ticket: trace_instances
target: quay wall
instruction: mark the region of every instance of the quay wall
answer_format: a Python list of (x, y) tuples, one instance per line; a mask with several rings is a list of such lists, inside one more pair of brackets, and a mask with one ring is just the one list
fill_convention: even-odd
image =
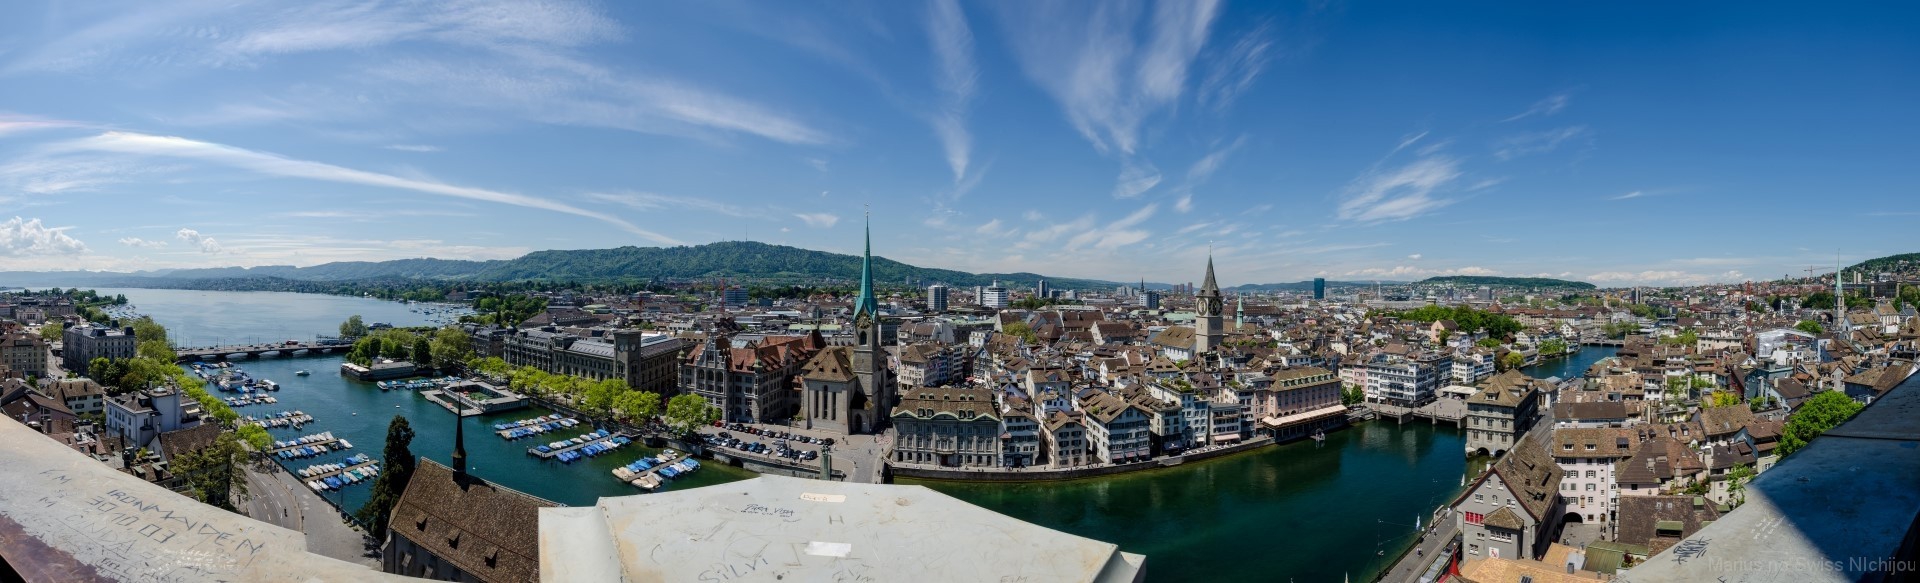
[(1013, 482), (1057, 481), (1083, 479), (1176, 466), (1264, 448), (1275, 444), (1271, 437), (1260, 437), (1244, 443), (1220, 449), (1198, 452), (1128, 464), (1051, 470), (1031, 470), (1011, 471), (996, 468), (969, 469), (929, 468), (924, 467), (887, 464), (887, 470), (890, 476), (932, 480)]

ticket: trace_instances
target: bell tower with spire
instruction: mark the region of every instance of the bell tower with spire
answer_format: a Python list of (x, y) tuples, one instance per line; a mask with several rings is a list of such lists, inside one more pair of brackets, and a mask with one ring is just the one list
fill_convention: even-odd
[(849, 432), (872, 432), (877, 430), (894, 403), (894, 382), (881, 344), (882, 330), (874, 288), (869, 213), (867, 221), (859, 296), (854, 303), (854, 321), (856, 341), (852, 357), (852, 369), (858, 380), (859, 389), (865, 399), (855, 400), (871, 408), (872, 415), (864, 415), (855, 411)]
[(1204, 281), (1196, 295), (1197, 311), (1194, 351), (1196, 355), (1210, 353), (1223, 343), (1223, 324), (1224, 302), (1216, 280), (1213, 261), (1209, 253)]

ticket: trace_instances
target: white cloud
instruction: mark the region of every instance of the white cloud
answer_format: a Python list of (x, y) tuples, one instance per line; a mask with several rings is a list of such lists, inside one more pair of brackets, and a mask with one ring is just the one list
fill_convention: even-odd
[(1409, 259), (1418, 261), (1422, 258), (1422, 254), (1416, 254), (1412, 254), (1408, 256)]
[(826, 213), (796, 213), (794, 216), (800, 219), (808, 225), (817, 228), (830, 228), (836, 225), (840, 219), (837, 215)]
[(1250, 87), (1272, 58), (1273, 45), (1270, 26), (1262, 24), (1237, 39), (1226, 49), (1224, 58), (1218, 59), (1209, 73), (1200, 84), (1199, 97), (1200, 102), (1218, 111), (1225, 110)]
[(1638, 198), (1648, 195), (1645, 191), (1640, 190), (1636, 190), (1618, 196), (1612, 197), (1608, 200), (1624, 200)]
[(1162, 174), (1150, 163), (1129, 161), (1124, 162), (1112, 195), (1116, 198), (1128, 199), (1135, 198), (1152, 189), (1162, 181)]
[(118, 240), (120, 244), (132, 247), (149, 248), (148, 249), (165, 247), (168, 243), (158, 240), (146, 240), (135, 237), (125, 237)]
[[(1071, 124), (1100, 151), (1131, 155), (1137, 150), (1141, 125), (1147, 117), (1177, 102), (1185, 90), (1189, 68), (1206, 41), (1218, 10), (1218, 1), (1159, 2), (1148, 16), (1138, 2), (1105, 2), (1089, 5), (1066, 2), (1019, 2), (1002, 4), (1000, 19), (1025, 74), (1060, 104)], [(1135, 38), (1145, 14), (1145, 38)]]
[(1032, 221), (1039, 221), (1045, 218), (1043, 214), (1036, 210), (1032, 209), (1025, 210), (1022, 216), (1025, 220)]
[(1548, 131), (1521, 134), (1505, 138), (1495, 145), (1494, 156), (1503, 161), (1525, 155), (1550, 152), (1569, 140), (1589, 136), (1586, 126), (1572, 126)]
[(1358, 178), (1348, 189), (1345, 199), (1338, 207), (1337, 216), (1344, 220), (1369, 223), (1404, 220), (1413, 218), (1452, 203), (1452, 200), (1434, 197), (1434, 192), (1463, 175), (1457, 164), (1452, 158), (1436, 156), (1422, 159), (1390, 171), (1371, 171)]
[(989, 235), (1001, 233), (1003, 227), (1003, 223), (1000, 219), (995, 218), (975, 229), (976, 233)]
[(1244, 145), (1247, 138), (1243, 135), (1227, 145), (1212, 151), (1195, 162), (1189, 169), (1187, 175), (1188, 182), (1196, 184), (1204, 182), (1222, 166), (1229, 155)]
[(628, 232), (663, 244), (678, 245), (678, 240), (643, 229), (619, 217), (537, 197), (351, 169), (319, 162), (292, 159), (272, 154), (225, 145), (182, 138), (125, 132), (108, 132), (94, 137), (64, 143), (56, 149), (108, 152), (138, 155), (176, 157), (220, 164), (267, 175), (399, 189), (429, 194), (539, 209), (585, 217), (609, 223)]
[(44, 226), (40, 219), (26, 220), (17, 216), (10, 220), (0, 223), (0, 255), (12, 257), (39, 256), (66, 256), (86, 253), (89, 249), (83, 242), (66, 234), (64, 228), (51, 228)]
[(443, 151), (442, 147), (430, 145), (408, 144), (394, 144), (383, 147), (386, 149), (400, 151), (420, 153), (434, 153)]
[(1146, 230), (1133, 228), (1154, 216), (1158, 209), (1158, 203), (1151, 203), (1120, 219), (1107, 224), (1097, 229), (1089, 228), (1069, 240), (1065, 246), (1070, 250), (1077, 250), (1090, 246), (1097, 249), (1111, 249), (1136, 243), (1146, 239), (1151, 233)]
[(1179, 197), (1175, 204), (1175, 210), (1181, 213), (1187, 213), (1191, 211), (1193, 207), (1192, 201), (1194, 195), (1190, 192), (1186, 192)]
[(189, 245), (198, 247), (202, 253), (211, 254), (217, 254), (224, 251), (224, 246), (214, 238), (203, 234), (193, 229), (187, 228), (182, 228), (175, 233), (175, 237)]
[(979, 74), (973, 61), (973, 37), (957, 0), (935, 0), (931, 5), (928, 16), (928, 37), (936, 58), (936, 84), (941, 96), (938, 111), (932, 118), (933, 129), (940, 140), (956, 184), (966, 179), (970, 160), (971, 136), (966, 126), (968, 105), (973, 95)]
[(649, 211), (672, 210), (692, 210), (710, 212), (740, 218), (766, 218), (768, 214), (759, 210), (751, 209), (706, 198), (667, 195), (647, 192), (630, 192), (612, 193), (589, 193), (584, 196), (590, 199), (619, 204), (639, 210)]
[(1500, 121), (1509, 122), (1536, 116), (1541, 117), (1551, 116), (1561, 111), (1570, 103), (1570, 93), (1562, 92), (1550, 96), (1534, 104), (1525, 111)]

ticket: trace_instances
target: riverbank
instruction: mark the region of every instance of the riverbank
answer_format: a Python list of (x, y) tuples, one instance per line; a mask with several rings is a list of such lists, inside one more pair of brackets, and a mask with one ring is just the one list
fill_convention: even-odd
[(1216, 449), (1198, 450), (1173, 456), (1126, 464), (1073, 468), (1047, 469), (979, 468), (975, 469), (943, 468), (888, 464), (888, 471), (896, 477), (936, 481), (991, 482), (1036, 482), (1082, 480), (1107, 477), (1122, 474), (1178, 468), (1185, 464), (1256, 451), (1275, 444), (1272, 438), (1263, 437), (1243, 443)]

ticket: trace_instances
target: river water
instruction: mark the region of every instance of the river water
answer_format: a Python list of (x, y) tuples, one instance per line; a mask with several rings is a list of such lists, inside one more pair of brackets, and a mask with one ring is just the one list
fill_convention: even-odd
[[(1417, 535), (1414, 526), (1458, 493), (1466, 465), (1461, 434), (1453, 427), (1416, 423), (1369, 423), (1330, 434), (1324, 445), (1306, 441), (1179, 467), (1090, 480), (1028, 484), (929, 482), (922, 484), (975, 504), (1050, 528), (1118, 544), (1123, 551), (1148, 554), (1151, 581), (1302, 581), (1369, 580)], [(380, 458), (388, 422), (397, 414), (407, 417), (415, 430), (412, 452), (446, 463), (450, 459), (455, 417), (410, 391), (386, 391), (339, 376), (340, 356), (268, 357), (237, 362), (252, 375), (281, 382), (280, 404), (237, 408), (242, 415), (299, 409), (317, 418), (302, 431), (271, 430), (278, 440), (327, 430), (354, 443), (355, 450), (285, 464), (294, 468), (340, 460), (354, 452)], [(401, 326), (430, 324), (429, 317), (397, 302), (308, 294), (103, 288), (102, 293), (125, 293), (138, 310), (174, 330), (179, 345), (263, 342), (333, 334), (348, 315)], [(568, 505), (591, 505), (600, 497), (639, 493), (611, 476), (610, 469), (656, 451), (635, 444), (614, 453), (569, 465), (539, 460), (524, 453), (529, 445), (570, 437), (584, 431), (567, 431), (510, 443), (491, 433), (490, 424), (545, 414), (546, 410), (532, 409), (469, 418), (464, 421), (470, 471), (502, 485)], [(686, 488), (750, 478), (752, 473), (710, 463), (700, 472), (671, 484), (671, 488)], [(325, 495), (351, 509), (363, 504), (369, 488), (365, 483)], [(1587, 352), (1566, 361), (1570, 368)]]

